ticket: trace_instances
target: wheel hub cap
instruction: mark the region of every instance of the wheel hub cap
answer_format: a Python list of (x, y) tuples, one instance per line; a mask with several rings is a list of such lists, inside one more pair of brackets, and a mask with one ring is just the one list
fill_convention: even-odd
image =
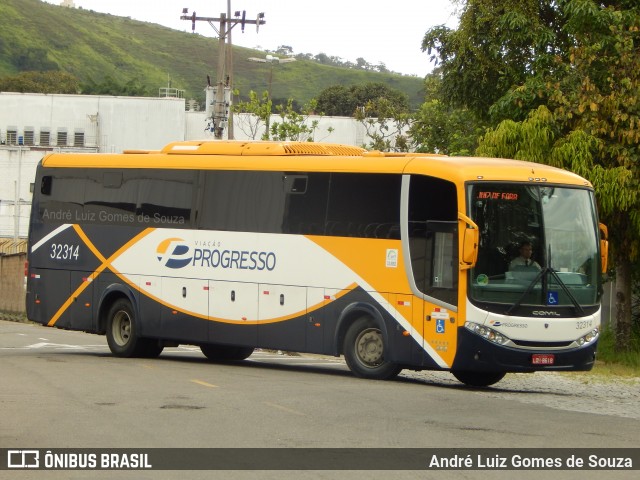
[(382, 336), (379, 330), (375, 329), (366, 329), (358, 337), (356, 343), (358, 356), (362, 362), (368, 366), (375, 366), (380, 364), (383, 359), (383, 345)]

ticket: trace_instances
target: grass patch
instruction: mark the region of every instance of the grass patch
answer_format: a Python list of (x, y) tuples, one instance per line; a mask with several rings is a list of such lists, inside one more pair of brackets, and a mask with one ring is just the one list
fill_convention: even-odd
[(640, 368), (618, 363), (609, 363), (597, 360), (592, 373), (596, 375), (606, 376), (625, 377), (631, 378), (640, 377)]
[(621, 376), (640, 376), (640, 334), (637, 332), (633, 332), (631, 342), (631, 350), (624, 352), (617, 352), (615, 349), (615, 336), (613, 330), (609, 328), (605, 328), (602, 332), (598, 345), (597, 361), (593, 371), (597, 373)]

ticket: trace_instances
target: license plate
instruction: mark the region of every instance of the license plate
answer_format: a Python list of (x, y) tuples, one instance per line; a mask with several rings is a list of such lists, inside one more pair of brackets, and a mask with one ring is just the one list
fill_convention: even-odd
[(533, 354), (532, 357), (532, 364), (535, 365), (553, 365), (555, 360), (555, 355), (553, 354)]

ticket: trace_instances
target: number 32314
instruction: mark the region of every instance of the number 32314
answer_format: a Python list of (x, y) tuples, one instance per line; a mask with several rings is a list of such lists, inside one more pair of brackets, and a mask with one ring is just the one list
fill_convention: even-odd
[(586, 320), (584, 321), (577, 321), (576, 324), (576, 329), (583, 329), (588, 328), (592, 326), (593, 322), (592, 320)]
[(59, 244), (55, 243), (51, 245), (50, 254), (50, 258), (57, 260), (79, 260), (79, 245), (67, 244)]

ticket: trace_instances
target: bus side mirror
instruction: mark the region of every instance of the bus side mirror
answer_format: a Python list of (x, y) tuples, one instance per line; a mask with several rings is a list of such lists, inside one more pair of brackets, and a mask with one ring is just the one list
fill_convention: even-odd
[(608, 230), (605, 224), (599, 223), (600, 237), (600, 247), (601, 265), (601, 269), (602, 273), (606, 273), (608, 264)]
[(458, 218), (466, 224), (464, 229), (462, 245), (462, 251), (460, 265), (461, 270), (473, 268), (476, 264), (478, 255), (479, 235), (479, 230), (477, 226), (470, 218), (463, 214), (459, 213)]

